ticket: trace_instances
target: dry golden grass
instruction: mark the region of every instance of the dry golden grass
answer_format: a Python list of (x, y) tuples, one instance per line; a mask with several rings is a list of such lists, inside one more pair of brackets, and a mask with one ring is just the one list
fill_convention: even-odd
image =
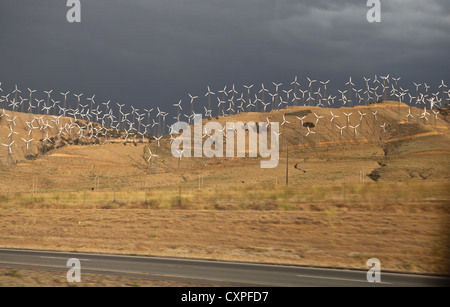
[(379, 258), (385, 270), (443, 273), (448, 271), (449, 246), (448, 242), (449, 216), (448, 206), (430, 203), (417, 205), (410, 204), (360, 205), (307, 205), (294, 211), (224, 210), (178, 210), (122, 209), (111, 210), (91, 209), (34, 209), (10, 208), (1, 210), (0, 245), (5, 247), (45, 249), (86, 252), (117, 253), (160, 256), (191, 257), (197, 258), (295, 264), (316, 266), (365, 268), (365, 261), (373, 256)]
[(66, 279), (66, 271), (61, 272), (48, 270), (26, 269), (20, 269), (5, 267), (0, 267), (0, 287), (192, 287), (211, 286), (191, 283), (142, 279), (144, 278), (133, 278), (117, 276), (97, 274), (85, 273), (82, 274), (80, 283), (69, 283)]

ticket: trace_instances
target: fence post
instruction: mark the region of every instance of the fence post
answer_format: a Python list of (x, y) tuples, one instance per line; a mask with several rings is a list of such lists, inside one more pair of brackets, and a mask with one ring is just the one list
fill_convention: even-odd
[(395, 203), (398, 204), (398, 182), (395, 182)]
[(345, 183), (343, 185), (343, 192), (344, 204), (346, 201), (346, 196)]
[(217, 189), (217, 183), (215, 186), (215, 201), (217, 204), (217, 192), (218, 194)]

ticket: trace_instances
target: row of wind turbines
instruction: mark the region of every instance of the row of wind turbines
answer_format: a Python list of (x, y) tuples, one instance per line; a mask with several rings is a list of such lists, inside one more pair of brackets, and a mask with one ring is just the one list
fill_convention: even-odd
[[(13, 164), (13, 146), (17, 140), (26, 143), (26, 156), (32, 152), (33, 133), (41, 133), (40, 142), (45, 144), (55, 142), (55, 138), (49, 137), (49, 132), (59, 137), (74, 138), (88, 144), (98, 143), (100, 139), (104, 141), (111, 137), (113, 131), (127, 142), (128, 139), (154, 138), (159, 148), (161, 139), (168, 133), (173, 141), (173, 136), (169, 122), (182, 120), (192, 123), (194, 115), (201, 109), (205, 117), (226, 116), (248, 112), (266, 112), (283, 109), (289, 106), (310, 106), (335, 108), (345, 106), (366, 105), (383, 100), (395, 100), (399, 102), (398, 115), (400, 121), (400, 102), (423, 108), (424, 112), (415, 116), (427, 122), (430, 115), (427, 108), (434, 113), (436, 123), (438, 112), (434, 108), (445, 106), (450, 100), (450, 93), (443, 79), (434, 92), (428, 84), (413, 83), (415, 88), (414, 97), (410, 92), (399, 85), (400, 78), (392, 78), (388, 75), (379, 77), (375, 75), (373, 79), (364, 77), (364, 86), (358, 90), (351, 78), (345, 84), (346, 90), (338, 90), (340, 97), (329, 95), (329, 81), (319, 81), (307, 78), (303, 90), (297, 76), (288, 84), (286, 89), (282, 89), (283, 84), (272, 82), (273, 87), (270, 91), (263, 83), (259, 89), (252, 84), (243, 86), (239, 93), (234, 84), (227, 90), (227, 86), (215, 92), (208, 86), (202, 103), (199, 97), (189, 93), (188, 107), (182, 105), (182, 100), (172, 105), (176, 109), (167, 120), (168, 112), (161, 111), (160, 107), (139, 109), (132, 106), (127, 112), (125, 104), (113, 103), (109, 100), (100, 104), (94, 95), (84, 98), (84, 94), (71, 94), (67, 92), (54, 93), (53, 90), (43, 91), (44, 99), (38, 99), (36, 91), (28, 88), (24, 93), (17, 86), (8, 94), (4, 91), (0, 82), (0, 125), (3, 123), (9, 127), (8, 142), (1, 144), (8, 149), (7, 164)], [(335, 128), (339, 131), (337, 135), (340, 140), (345, 136), (345, 130), (353, 129), (353, 138), (357, 136), (357, 129), (361, 127), (365, 114), (360, 112), (359, 124), (350, 123), (351, 112), (338, 115), (331, 112), (330, 127), (333, 140), (335, 140)], [(18, 134), (15, 130), (17, 116), (15, 112), (29, 113), (26, 123), (28, 138), (14, 139)], [(324, 117), (315, 114), (315, 131), (308, 126), (305, 136), (316, 135), (317, 143), (320, 144), (319, 120)], [(378, 134), (375, 125), (377, 114), (373, 113), (374, 118), (372, 130), (375, 138)], [(347, 117), (346, 123), (336, 123), (340, 116)], [(301, 132), (306, 117), (299, 117)], [(406, 117), (409, 122), (413, 116), (410, 108)], [(150, 150), (148, 163), (155, 156)], [(290, 124), (284, 116), (282, 126)], [(385, 132), (386, 122), (379, 127)], [(303, 132), (299, 140), (303, 145)], [(408, 95), (410, 101), (405, 101)]]

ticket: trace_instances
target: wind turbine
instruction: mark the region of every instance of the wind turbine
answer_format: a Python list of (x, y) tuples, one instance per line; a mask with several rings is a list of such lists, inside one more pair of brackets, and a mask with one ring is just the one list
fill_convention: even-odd
[(342, 108), (347, 102), (347, 97), (345, 96), (345, 92), (346, 94), (348, 90), (343, 91), (339, 90), (338, 91), (341, 95), (341, 99), (340, 97), (339, 101), (342, 101)]
[(424, 82), (425, 92), (424, 96), (425, 98), (428, 97), (428, 91), (431, 87), (425, 83)]
[(286, 95), (286, 107), (289, 106), (289, 100), (290, 92), (293, 90), (291, 89), (287, 90), (283, 90), (283, 91)]
[(21, 138), (26, 144), (26, 154), (27, 152), (26, 157), (28, 154), (29, 150), (29, 146), (30, 144), (33, 140), (33, 138), (29, 139), (31, 140), (26, 140), (22, 138)]
[(315, 132), (309, 129), (311, 128), (308, 126), (307, 125), (307, 129), (308, 131), (305, 136), (308, 137), (308, 141), (309, 139), (309, 135), (311, 134), (315, 134)]
[(26, 99), (25, 99), (21, 96), (19, 96), (20, 100), (19, 105), (21, 105), (21, 111), (23, 114), (24, 110), (25, 102), (28, 100)]
[(4, 102), (5, 104), (6, 105), (2, 108), (3, 112), (6, 107), (7, 107), (9, 100), (8, 98), (10, 94), (6, 95), (1, 96), (2, 100), (0, 100), (0, 103)]
[(152, 158), (154, 157), (158, 157), (158, 155), (152, 153), (151, 149), (149, 148), (148, 147), (149, 155), (149, 159), (148, 157), (147, 162), (150, 162), (151, 163), (150, 168), (152, 168)]
[(122, 107), (126, 106), (124, 105), (126, 104), (122, 104), (116, 103), (116, 104), (119, 108), (120, 118), (119, 116), (118, 125), (119, 129), (122, 129), (123, 124), (123, 120), (124, 114), (122, 111)]
[(303, 122), (306, 117), (307, 116), (300, 117), (296, 116), (296, 117), (300, 122), (300, 130), (299, 128), (300, 136), (300, 145), (303, 145), (303, 135), (301, 129), (302, 131), (301, 127), (303, 127), (304, 123), (305, 122)]
[[(279, 100), (279, 88), (282, 84), (283, 83), (276, 84), (278, 83), (273, 82), (272, 83), (275, 87), (276, 96), (278, 99)], [(279, 103), (279, 102), (278, 100), (276, 103), (277, 106)], [(274, 109), (274, 106), (272, 106), (272, 109)]]
[[(258, 92), (261, 93), (261, 100), (260, 100), (263, 105), (265, 105), (265, 97), (264, 93), (267, 92), (269, 92), (264, 86), (263, 82), (261, 85), (261, 90)], [(258, 111), (257, 102), (255, 102), (255, 107), (257, 113)], [(265, 107), (264, 108), (265, 110)]]
[[(50, 102), (50, 98), (51, 94), (53, 91), (54, 90), (48, 90), (50, 91), (45, 91), (43, 92), (47, 94), (47, 98), (46, 105), (44, 106), (49, 107)], [(47, 115), (48, 113), (48, 108), (47, 110)]]
[(93, 97), (87, 98), (87, 100), (91, 101), (90, 108), (90, 113), (92, 113), (93, 105), (94, 103), (95, 105), (95, 101), (94, 98), (95, 100), (95, 95), (91, 96)]
[(147, 125), (150, 125), (150, 121), (151, 113), (153, 110), (153, 108), (149, 109), (144, 109), (145, 113), (146, 111), (147, 117)]
[(102, 118), (106, 118), (105, 124), (102, 125), (105, 126), (109, 128), (111, 124), (111, 120), (108, 115), (110, 111), (110, 106), (109, 108), (110, 100), (108, 100), (108, 101), (101, 104), (105, 105), (105, 110), (104, 117)]
[[(215, 95), (215, 93), (211, 91), (209, 86), (207, 86), (207, 94), (206, 92), (205, 97), (208, 96), (208, 110), (211, 110), (211, 95)], [(180, 101), (181, 103), (181, 100)]]
[(349, 118), (352, 114), (352, 112), (351, 112), (348, 114), (344, 112), (343, 112), (347, 119), (346, 121), (346, 125), (348, 128), (349, 124)]
[(447, 88), (447, 85), (444, 84), (444, 80), (441, 80), (441, 83), (438, 88), (441, 89), (442, 98), (440, 99), (444, 100), (444, 88)]
[(250, 102), (250, 90), (253, 86), (253, 84), (249, 85), (243, 85), (243, 87), (247, 89), (247, 104), (251, 103)]
[(353, 107), (352, 94), (352, 86), (356, 85), (352, 83), (352, 78), (350, 77), (348, 82), (346, 83), (345, 84), (345, 85), (349, 85), (348, 96), (347, 101), (350, 102), (350, 107)]
[[(158, 131), (157, 135), (160, 136), (161, 136), (161, 116), (165, 113), (163, 112), (158, 108), (160, 107), (157, 107), (157, 111), (158, 111), (156, 116), (158, 119)], [(190, 124), (190, 120), (189, 118), (189, 122)], [(192, 107), (192, 102), (191, 105)]]
[(433, 110), (432, 109), (433, 114), (435, 117), (435, 127), (437, 124), (437, 120), (438, 114), (441, 112)]
[(373, 82), (373, 84), (377, 83), (380, 84), (380, 82), (377, 78), (377, 75), (375, 74)]
[(447, 94), (447, 98), (443, 99), (442, 99), (438, 102), (441, 103), (443, 107), (444, 106), (445, 106), (449, 104), (450, 98), (450, 90), (446, 90), (448, 91), (444, 91), (444, 94)]
[(278, 108), (281, 108), (279, 107), (283, 108), (285, 107), (281, 107), (283, 104), (287, 105), (288, 101), (287, 99), (285, 102), (281, 96), (279, 97), (280, 103), (279, 101)]
[(275, 131), (272, 132), (275, 134), (275, 135), (277, 143), (279, 142), (279, 136), (283, 133), (279, 132), (279, 133)]
[(294, 106), (298, 106), (298, 100), (300, 100), (299, 96), (298, 98), (295, 92), (293, 93), (293, 97), (292, 101)]
[(327, 98), (327, 84), (331, 81), (329, 80), (325, 81), (326, 82), (322, 81), (319, 82), (323, 85), (324, 89), (323, 100), (326, 100)]
[(243, 97), (243, 95), (245, 94), (241, 93), (241, 96), (236, 100), (241, 102), (239, 106), (237, 106), (237, 110), (236, 111), (237, 113), (241, 113), (245, 112), (244, 106), (245, 100)]
[(305, 98), (304, 100), (305, 96), (305, 94), (309, 91), (307, 90), (300, 90), (302, 89), (298, 90), (302, 93), (302, 103), (305, 107), (306, 103), (305, 105)]
[(364, 92), (366, 95), (366, 105), (369, 104), (370, 98), (370, 92), (371, 94), (370, 90), (369, 81), (372, 79), (363, 77), (364, 80), (366, 85), (366, 91)]
[(417, 83), (413, 82), (415, 86), (416, 92), (416, 99), (420, 98), (419, 97), (419, 87), (421, 86), (420, 82), (418, 85)]
[(77, 109), (76, 107), (77, 111), (79, 109), (80, 101), (80, 97), (84, 94), (82, 93), (80, 94), (74, 94), (74, 95), (77, 99)]
[(182, 100), (178, 100), (180, 101), (176, 104), (173, 104), (173, 107), (174, 105), (177, 109), (177, 117), (178, 119), (180, 115), (180, 111), (182, 110), (181, 104)]
[(17, 117), (17, 116), (12, 117), (14, 118), (8, 119), (7, 120), (8, 122), (12, 122), (13, 124), (12, 128), (13, 126), (13, 128), (17, 126), (16, 125), (15, 121)]
[(367, 113), (362, 113), (362, 112), (358, 110), (358, 112), (360, 116), (360, 120), (361, 130), (362, 128), (362, 121), (363, 117), (367, 115)]
[(319, 126), (318, 124), (320, 119), (324, 117), (325, 116), (320, 116), (315, 113), (314, 114), (316, 118), (317, 138), (318, 146), (320, 146), (320, 139)]
[(239, 94), (238, 93), (235, 89), (235, 85), (233, 83), (232, 88), (229, 92), (230, 94), (231, 92), (231, 98), (227, 100), (230, 102), (230, 107), (226, 110), (229, 111), (228, 114), (235, 113), (234, 106), (234, 102), (235, 94)]
[(16, 134), (18, 135), (18, 133), (14, 131), (13, 127), (10, 125), (9, 128), (10, 128), (10, 132), (7, 137), (10, 138), (11, 142), (15, 133)]
[(426, 107), (424, 107), (424, 112), (420, 114), (422, 115), (419, 117), (424, 119), (424, 123), (425, 125), (428, 120), (427, 115), (430, 115), (430, 113), (428, 113)]
[(330, 111), (331, 116), (332, 116), (330, 120), (332, 128), (332, 135), (333, 141), (335, 141), (334, 138), (335, 138), (334, 133), (334, 127), (333, 122), (335, 118), (339, 118), (339, 116), (338, 115), (334, 115), (332, 111)]
[(392, 77), (392, 80), (395, 81), (395, 88), (399, 89), (398, 88), (398, 81), (402, 78), (400, 77), (396, 78)]
[(276, 98), (278, 94), (275, 93), (273, 94), (269, 92), (269, 96), (270, 95), (272, 99), (271, 100), (272, 108), (270, 109), (274, 110), (275, 101), (275, 97)]
[(14, 144), (14, 140), (13, 142), (12, 140), (10, 144), (1, 144), (9, 149), (8, 150), (6, 165), (10, 165), (14, 164), (14, 161), (12, 157), (12, 145)]
[(357, 138), (356, 136), (357, 134), (357, 128), (361, 125), (359, 124), (355, 126), (350, 125), (350, 127), (354, 129), (354, 139), (356, 142)]
[(409, 108), (408, 113), (406, 116), (407, 118), (408, 123), (409, 123), (409, 119), (410, 117), (413, 118), (415, 117), (411, 114), (411, 108)]
[(137, 111), (139, 111), (139, 109), (133, 107), (135, 106), (131, 105), (132, 110), (131, 112), (132, 118), (131, 122), (134, 126), (135, 122), (136, 115), (138, 115)]
[(65, 92), (67, 93), (60, 92), (60, 94), (64, 96), (64, 99), (63, 108), (66, 109), (67, 96), (69, 93), (69, 91)]
[(165, 129), (166, 123), (165, 125), (166, 120), (165, 119), (166, 117), (169, 113), (166, 112), (162, 114), (163, 119), (162, 134), (163, 136), (165, 133)]
[(57, 108), (56, 107), (60, 102), (61, 101), (56, 101), (53, 99), (51, 99), (53, 104), (52, 106), (53, 110), (53, 115), (56, 116), (56, 112)]
[(175, 149), (175, 150), (178, 154), (178, 159), (179, 157), (178, 162), (178, 172), (180, 169), (180, 165), (182, 154), (183, 154), (185, 150), (184, 149), (182, 150)]
[(266, 110), (267, 106), (271, 103), (267, 102), (269, 103), (262, 103), (263, 105), (263, 111), (266, 112)]
[(14, 141), (10, 142), (12, 143), (6, 144), (1, 144), (4, 146), (8, 147), (8, 153), (11, 154), (12, 154), (12, 146), (14, 143)]
[(0, 123), (2, 119), (4, 116), (10, 117), (10, 115), (6, 113), (5, 109), (1, 109), (2, 113), (0, 113)]
[(226, 101), (222, 100), (218, 97), (216, 97), (218, 101), (218, 104), (217, 105), (219, 114), (216, 116), (220, 116), (220, 110), (224, 109), (223, 108), (222, 106), (221, 108), (221, 105), (226, 103)]
[[(316, 80), (311, 80), (308, 76), (307, 79), (309, 83), (309, 96), (308, 100), (310, 101), (311, 95), (312, 92), (313, 94), (312, 88), (312, 84), (318, 81)], [(311, 106), (311, 104), (309, 101), (309, 106)]]
[(362, 90), (363, 89), (358, 89), (358, 90), (355, 88), (353, 88), (353, 90), (355, 93), (355, 98), (359, 99), (358, 100), (358, 104), (361, 104), (361, 101), (365, 100), (364, 99), (360, 94), (360, 93)]
[(29, 100), (29, 111), (32, 111), (32, 100), (33, 102), (32, 97), (33, 93), (37, 91), (36, 90), (32, 90), (28, 88), (27, 88), (29, 92), (29, 97), (28, 102)]
[[(383, 130), (384, 133), (386, 133), (386, 123), (384, 123), (381, 125), (380, 126)], [(382, 137), (380, 134), (380, 139), (382, 139)]]
[(297, 98), (296, 94), (298, 93), (298, 86), (300, 86), (299, 82), (298, 84), (298, 79), (296, 75), (293, 82), (291, 82), (291, 85), (294, 85), (294, 89), (292, 90), (294, 90), (293, 94), (295, 99), (294, 106), (295, 106), (299, 105), (297, 103)]
[(338, 125), (335, 126), (340, 130), (340, 143), (342, 141), (342, 137), (343, 131), (346, 127), (346, 126), (341, 127)]
[[(12, 93), (15, 94), (14, 97), (14, 102), (17, 103), (18, 99), (18, 93), (22, 93), (21, 92), (18, 88), (16, 84), (15, 87), (15, 88)], [(13, 111), (14, 113), (16, 105), (14, 103), (13, 108), (12, 112)]]
[(371, 112), (374, 117), (373, 125), (373, 129), (374, 141), (378, 140), (377, 139), (377, 133), (376, 129), (377, 119), (377, 114), (378, 110)]
[(383, 100), (386, 101), (387, 97), (386, 98), (387, 90), (386, 92), (387, 84), (389, 81), (389, 74), (386, 76), (380, 76), (380, 77), (383, 81), (383, 85), (382, 83), (383, 89)]
[(291, 123), (285, 119), (285, 115), (281, 116), (283, 117), (283, 121), (281, 125), (283, 126), (285, 123)]
[(161, 140), (162, 136), (157, 137), (153, 136), (154, 138), (157, 142), (158, 147), (160, 147), (160, 138)]
[[(217, 97), (219, 101), (223, 101), (223, 104), (225, 104), (226, 103), (225, 96), (228, 96), (227, 89), (226, 91), (227, 86), (225, 86), (223, 90), (220, 90), (217, 92), (222, 93), (222, 100), (219, 99), (219, 97)], [(218, 116), (219, 116), (224, 113), (223, 110), (223, 105), (221, 108), (221, 104), (219, 102), (218, 109)]]

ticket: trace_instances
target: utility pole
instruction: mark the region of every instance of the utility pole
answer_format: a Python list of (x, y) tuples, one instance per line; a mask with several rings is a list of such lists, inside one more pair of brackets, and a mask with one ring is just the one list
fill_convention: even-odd
[(288, 186), (288, 174), (289, 172), (288, 171), (289, 169), (288, 164), (289, 166), (288, 161), (289, 163), (288, 158), (289, 158), (288, 153), (289, 153), (288, 146), (286, 146), (286, 186)]

